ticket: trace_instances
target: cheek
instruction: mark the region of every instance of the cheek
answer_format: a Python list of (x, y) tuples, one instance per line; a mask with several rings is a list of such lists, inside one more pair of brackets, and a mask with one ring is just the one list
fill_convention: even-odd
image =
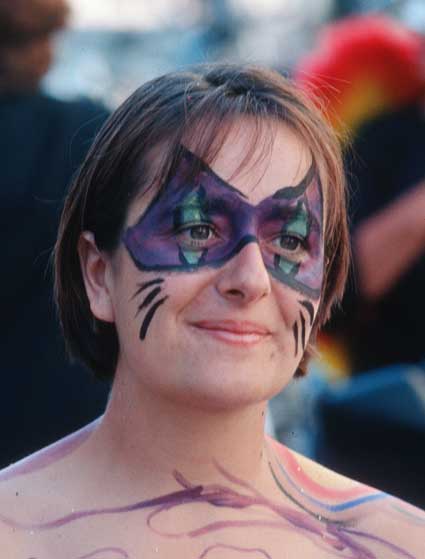
[(280, 317), (287, 327), (290, 328), (297, 316), (300, 305), (298, 300), (302, 298), (295, 290), (276, 280), (274, 280), (276, 297)]
[(206, 305), (210, 297), (208, 287), (214, 284), (213, 278), (218, 271), (212, 268), (205, 267), (196, 269), (190, 272), (177, 272), (163, 273), (167, 287), (167, 291), (170, 297), (169, 305), (173, 308), (173, 312), (177, 314), (186, 310), (192, 305)]
[(132, 283), (134, 292), (129, 301), (130, 310), (126, 312), (129, 319), (139, 330), (139, 341), (144, 342), (151, 338), (168, 332), (168, 336), (172, 336), (171, 330), (178, 328), (179, 318), (181, 314), (187, 311), (193, 303), (201, 305), (199, 300), (205, 290), (205, 285), (211, 281), (211, 271), (205, 270), (189, 273), (139, 273)]
[(307, 346), (319, 303), (319, 301), (315, 302), (300, 294), (291, 288), (279, 285), (277, 288), (277, 300), (281, 317), (286, 326), (285, 335), (285, 344), (286, 348), (289, 346), (293, 348), (289, 351), (294, 358), (301, 358)]

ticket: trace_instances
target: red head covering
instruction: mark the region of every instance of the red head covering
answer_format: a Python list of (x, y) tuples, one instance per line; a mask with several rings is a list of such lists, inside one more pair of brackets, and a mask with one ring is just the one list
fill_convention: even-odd
[(351, 17), (326, 27), (321, 34), (316, 50), (301, 60), (295, 71), (295, 79), (318, 98), (336, 129), (347, 128), (353, 132), (364, 120), (373, 117), (385, 109), (394, 108), (417, 98), (424, 92), (425, 77), (424, 48), (424, 38), (388, 17), (374, 15)]

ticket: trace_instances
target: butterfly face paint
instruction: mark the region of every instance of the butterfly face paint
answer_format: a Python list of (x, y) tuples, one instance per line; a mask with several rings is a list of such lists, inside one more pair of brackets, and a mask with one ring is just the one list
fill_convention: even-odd
[(205, 266), (217, 267), (225, 264), (249, 243), (254, 242), (259, 245), (265, 266), (272, 277), (314, 300), (320, 297), (323, 272), (323, 204), (321, 186), (313, 164), (304, 178), (298, 185), (279, 188), (273, 195), (263, 200), (256, 206), (249, 203), (245, 195), (219, 177), (205, 164), (201, 162), (201, 171), (192, 181), (186, 180), (194, 161), (198, 161), (195, 155), (186, 150), (175, 175), (151, 203), (135, 225), (127, 229), (124, 235), (124, 242), (136, 266), (143, 271), (162, 270), (188, 272)]

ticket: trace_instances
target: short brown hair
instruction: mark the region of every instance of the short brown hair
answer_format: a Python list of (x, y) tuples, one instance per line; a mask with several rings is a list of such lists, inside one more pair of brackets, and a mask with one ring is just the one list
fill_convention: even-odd
[(325, 269), (322, 298), (309, 344), (296, 375), (305, 374), (307, 362), (312, 353), (316, 332), (328, 318), (332, 307), (342, 297), (349, 263), (349, 246), (345, 194), (345, 181), (339, 142), (315, 105), (287, 79), (274, 71), (252, 66), (218, 64), (200, 67), (192, 71), (170, 73), (142, 85), (112, 115), (98, 135), (68, 195), (63, 212), (55, 254), (55, 293), (64, 334), (71, 354), (80, 359), (100, 377), (112, 378), (115, 371), (119, 349), (115, 325), (96, 320), (91, 313), (78, 258), (77, 245), (81, 232), (88, 230), (93, 232), (98, 249), (113, 252), (118, 245), (129, 206), (137, 195), (154, 185), (161, 188), (179, 163), (182, 142), (189, 138), (199, 158), (210, 164), (218, 152), (232, 124), (238, 117), (251, 116), (259, 127), (265, 122), (280, 121), (291, 127), (308, 146), (317, 167), (325, 194)]

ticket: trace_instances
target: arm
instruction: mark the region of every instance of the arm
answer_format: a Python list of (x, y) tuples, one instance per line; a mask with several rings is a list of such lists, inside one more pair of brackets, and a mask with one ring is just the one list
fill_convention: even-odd
[(425, 254), (425, 182), (421, 182), (387, 206), (359, 224), (354, 234), (354, 251), (358, 272), (360, 293), (369, 300), (377, 300), (386, 294), (419, 257)]

